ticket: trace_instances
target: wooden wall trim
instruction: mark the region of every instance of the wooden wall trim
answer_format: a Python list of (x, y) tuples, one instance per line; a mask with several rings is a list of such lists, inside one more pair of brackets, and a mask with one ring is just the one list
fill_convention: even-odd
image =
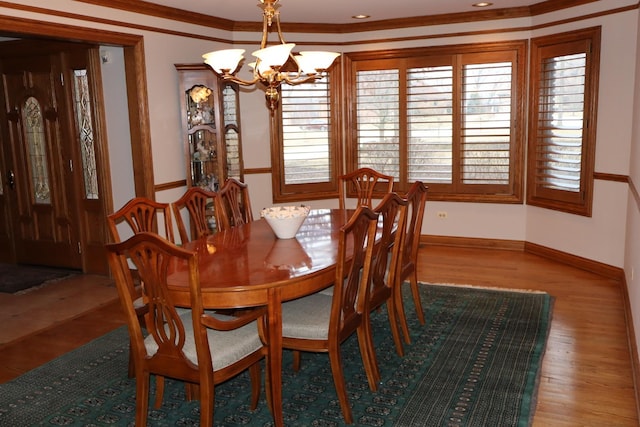
[[(637, 403), (640, 402), (640, 361), (638, 357), (638, 345), (636, 339), (635, 331), (628, 289), (628, 285), (624, 276), (621, 284), (624, 309), (625, 321), (627, 332), (628, 341), (631, 357), (631, 361), (632, 375), (636, 400)], [(638, 416), (640, 419), (640, 405), (637, 405), (637, 410)]]
[(264, 167), (260, 168), (247, 168), (243, 169), (243, 174), (245, 175), (258, 174), (267, 174), (272, 173), (272, 168), (270, 167)]
[(524, 242), (515, 240), (495, 239), (460, 237), (447, 236), (425, 235), (421, 235), (420, 240), (421, 244), (461, 247), (466, 247), (488, 249), (496, 249), (505, 250), (524, 251)]
[(421, 235), (420, 240), (421, 244), (430, 245), (436, 245), (460, 247), (522, 251), (558, 261), (559, 262), (609, 278), (620, 281), (624, 280), (624, 272), (622, 268), (616, 267), (596, 261), (591, 260), (537, 244), (524, 241), (497, 239), (426, 235)]
[[(591, 3), (598, 0), (546, 0), (530, 6), (484, 10), (468, 12), (431, 15), (341, 24), (295, 23), (285, 21), (282, 25), (283, 32), (343, 34), (351, 33), (437, 25), (529, 17)], [(178, 21), (231, 31), (240, 32), (260, 32), (263, 24), (257, 21), (233, 21), (226, 19), (155, 4), (146, 1), (114, 0), (76, 0), (84, 3), (113, 8)], [(260, 17), (256, 12), (256, 20)]]
[(154, 187), (154, 191), (156, 192), (168, 190), (177, 188), (186, 187), (187, 183), (186, 179), (182, 179), (184, 180), (181, 180), (157, 184)]
[(614, 174), (608, 173), (594, 172), (594, 176), (593, 174), (594, 179), (599, 180), (618, 182), (628, 183), (629, 181), (629, 176), (627, 175)]
[(535, 254), (546, 258), (553, 259), (559, 262), (597, 274), (609, 278), (620, 281), (624, 280), (624, 272), (622, 268), (616, 267), (596, 261), (574, 255), (554, 249), (525, 241), (525, 252)]

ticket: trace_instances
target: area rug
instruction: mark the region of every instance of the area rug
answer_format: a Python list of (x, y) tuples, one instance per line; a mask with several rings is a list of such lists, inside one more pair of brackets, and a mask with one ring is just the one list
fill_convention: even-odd
[[(390, 334), (385, 309), (373, 314), (373, 327), (382, 379), (377, 392), (370, 392), (354, 336), (341, 346), (347, 386), (356, 426), (529, 426), (535, 407), (537, 382), (551, 319), (552, 298), (546, 293), (511, 292), (467, 287), (422, 284), (421, 292), (427, 323), (424, 327), (417, 322), (410, 295), (405, 295), (412, 344), (405, 346), (405, 357), (397, 356)], [(135, 380), (127, 378), (128, 334), (123, 327), (7, 383), (0, 385), (0, 425), (23, 426), (45, 425), (90, 426), (112, 425), (135, 426)], [(302, 368), (297, 374), (291, 370), (291, 353), (285, 351), (283, 363), (283, 409), (286, 426), (338, 426), (343, 424), (326, 354), (303, 354)], [(249, 410), (250, 383), (248, 375), (244, 374), (216, 387), (214, 420), (217, 426), (273, 426), (264, 393), (256, 411)], [(148, 419), (151, 426), (190, 426), (199, 423), (199, 403), (186, 401), (183, 383), (169, 380), (161, 409), (150, 409)]]
[(66, 269), (40, 266), (33, 266), (29, 265), (0, 263), (0, 293), (15, 293), (39, 286), (45, 283), (64, 278), (74, 274), (78, 274), (78, 271)]

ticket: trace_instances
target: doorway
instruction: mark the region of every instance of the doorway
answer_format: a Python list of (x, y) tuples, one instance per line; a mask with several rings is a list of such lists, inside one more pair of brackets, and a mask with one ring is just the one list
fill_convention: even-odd
[(5, 218), (0, 224), (0, 242), (3, 248), (3, 259), (19, 263), (44, 265), (77, 269), (87, 272), (104, 273), (108, 272), (104, 252), (106, 234), (103, 227), (94, 227), (104, 222), (104, 183), (109, 179), (101, 154), (105, 152), (101, 128), (95, 124), (102, 122), (96, 112), (94, 97), (99, 98), (101, 88), (98, 46), (71, 43), (17, 40), (0, 44), (0, 72), (2, 79), (0, 98), (4, 107), (0, 113), (4, 182), (0, 197)]
[[(131, 142), (130, 147), (133, 164), (133, 184), (136, 196), (142, 196), (155, 199), (153, 168), (151, 152), (150, 120), (148, 114), (148, 108), (144, 46), (142, 36), (104, 30), (98, 31), (90, 27), (83, 27), (71, 25), (60, 26), (54, 22), (0, 15), (0, 36), (37, 40), (82, 42), (86, 44), (122, 47), (124, 55), (125, 81), (129, 121), (128, 127)], [(3, 194), (0, 194), (0, 259), (10, 259), (6, 249), (12, 237), (6, 235), (9, 220)], [(111, 181), (104, 183), (103, 215), (113, 212), (113, 201), (111, 191)], [(2, 188), (6, 191), (7, 185), (5, 173), (1, 170), (0, 179)], [(106, 223), (91, 224), (95, 228), (101, 228), (106, 231)], [(108, 154), (104, 153), (103, 160), (108, 163)], [(84, 268), (84, 272), (92, 271), (90, 266)], [(4, 150), (0, 149), (1, 158)], [(4, 159), (0, 158), (0, 165)]]

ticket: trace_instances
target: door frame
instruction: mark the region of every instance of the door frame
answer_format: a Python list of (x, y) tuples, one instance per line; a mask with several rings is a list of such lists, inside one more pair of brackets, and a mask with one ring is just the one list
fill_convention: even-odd
[[(121, 46), (124, 52), (125, 78), (129, 119), (129, 128), (131, 139), (131, 153), (132, 157), (135, 195), (155, 199), (153, 168), (148, 101), (146, 70), (144, 55), (144, 43), (143, 36), (48, 22), (24, 18), (0, 15), (0, 26), (6, 34), (16, 37), (27, 38), (31, 37), (40, 38), (44, 37), (57, 40)], [(113, 212), (113, 198), (111, 180), (107, 179), (104, 183), (104, 217)], [(110, 162), (107, 154), (104, 160), (104, 167), (108, 169)], [(102, 142), (108, 146), (108, 141), (105, 137)], [(107, 169), (105, 176), (110, 177)], [(109, 153), (105, 146), (104, 152)], [(106, 222), (104, 226), (106, 231)]]

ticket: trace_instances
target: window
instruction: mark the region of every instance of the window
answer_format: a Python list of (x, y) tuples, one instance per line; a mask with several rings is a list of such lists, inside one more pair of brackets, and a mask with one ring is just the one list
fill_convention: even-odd
[(346, 54), (350, 77), (345, 98), (352, 108), (346, 128), (354, 130), (346, 135), (347, 171), (362, 167), (369, 167), (393, 176), (397, 182), (396, 190), (405, 191), (413, 181), (420, 180), (429, 186), (430, 199), (522, 203), (522, 180), (524, 133), (523, 101), (526, 43), (516, 42), (451, 46), (383, 52)]
[[(337, 196), (337, 179), (340, 155), (337, 146), (339, 124), (337, 103), (339, 99), (337, 87), (339, 80), (339, 71), (331, 71), (329, 75), (312, 83), (290, 86), (285, 84), (281, 85), (280, 103), (276, 116), (278, 125), (275, 129), (275, 149), (272, 154), (274, 198), (275, 202), (335, 197)], [(338, 70), (335, 64), (331, 69)]]
[(529, 137), (527, 204), (584, 215), (591, 216), (593, 189), (593, 176), (595, 156), (595, 131), (598, 84), (600, 37), (600, 27), (563, 34), (532, 39), (530, 96), (531, 102), (531, 113)]

